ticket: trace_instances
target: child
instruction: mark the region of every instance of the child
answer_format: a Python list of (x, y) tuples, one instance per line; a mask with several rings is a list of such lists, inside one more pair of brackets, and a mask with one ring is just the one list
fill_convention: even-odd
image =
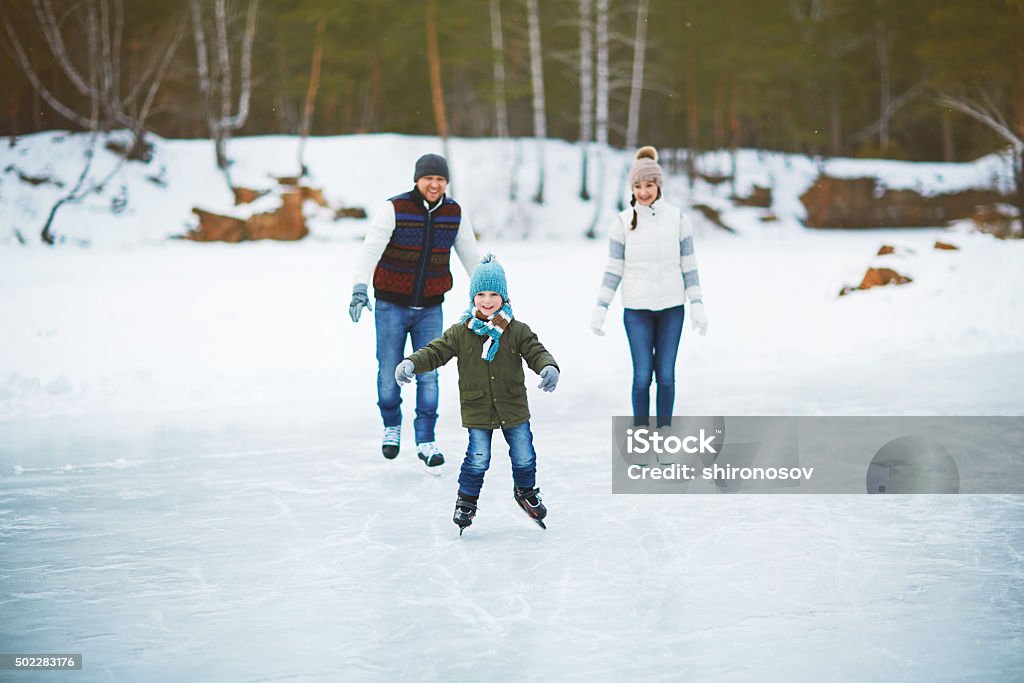
[(473, 522), (484, 477), (489, 465), (492, 431), (500, 428), (510, 449), (516, 502), (542, 527), (547, 511), (535, 486), (536, 459), (529, 422), (530, 417), (522, 361), (541, 377), (539, 388), (553, 392), (559, 379), (558, 365), (526, 324), (514, 318), (508, 296), (505, 271), (492, 254), (488, 254), (473, 271), (470, 284), (470, 305), (458, 323), (447, 329), (444, 334), (409, 356), (395, 368), (395, 379), (400, 384), (408, 384), (415, 374), (432, 371), (457, 356), (462, 420), (469, 433), (469, 444), (459, 478), (459, 488), (453, 520), (461, 532)]

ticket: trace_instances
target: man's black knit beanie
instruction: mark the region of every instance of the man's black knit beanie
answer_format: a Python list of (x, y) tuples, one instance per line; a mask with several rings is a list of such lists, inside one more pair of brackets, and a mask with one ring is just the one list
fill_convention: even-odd
[(440, 176), (450, 181), (448, 165), (445, 158), (436, 154), (425, 154), (418, 159), (415, 165), (414, 182), (425, 176)]

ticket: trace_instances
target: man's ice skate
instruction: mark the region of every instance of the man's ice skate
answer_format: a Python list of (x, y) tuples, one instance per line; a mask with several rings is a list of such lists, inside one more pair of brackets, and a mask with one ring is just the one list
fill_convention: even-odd
[(431, 441), (417, 444), (418, 457), (426, 466), (428, 473), (438, 476), (441, 474), (441, 466), (445, 462), (444, 457), (438, 448), (436, 442)]
[(542, 521), (548, 512), (541, 500), (539, 488), (522, 489), (514, 487), (515, 500), (524, 511), (542, 528), (546, 529), (546, 524)]
[(384, 457), (388, 459), (393, 459), (399, 454), (401, 431), (401, 425), (395, 426), (385, 426), (382, 441), (382, 452)]
[(453, 522), (460, 528), (460, 537), (467, 526), (471, 525), (477, 510), (476, 502), (474, 498), (466, 497), (460, 493), (457, 497), (453, 518)]

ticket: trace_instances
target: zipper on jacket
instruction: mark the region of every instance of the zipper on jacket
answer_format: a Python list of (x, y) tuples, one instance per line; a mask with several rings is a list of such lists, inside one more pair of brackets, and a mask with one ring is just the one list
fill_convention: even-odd
[[(413, 291), (410, 306), (415, 307), (420, 306), (423, 298), (427, 271), (432, 252), (431, 246), (432, 226), (432, 212), (428, 201), (424, 198), (424, 206), (426, 210), (426, 216), (423, 241), (421, 247), (421, 254), (415, 275)], [(438, 209), (443, 201), (443, 194), (434, 209)]]

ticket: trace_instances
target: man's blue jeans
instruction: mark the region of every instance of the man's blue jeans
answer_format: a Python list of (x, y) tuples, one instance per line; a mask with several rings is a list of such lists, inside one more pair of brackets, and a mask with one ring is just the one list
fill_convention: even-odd
[(656, 403), (657, 417), (657, 426), (670, 426), (673, 410), (675, 391), (675, 365), (684, 319), (684, 306), (679, 306), (657, 311), (626, 308), (624, 312), (624, 322), (633, 363), (632, 400), (634, 425), (647, 425), (650, 414), (650, 391), (652, 376), (656, 377), (657, 391)]
[[(413, 351), (417, 350), (442, 334), (442, 311), (440, 305), (421, 309), (414, 309), (378, 299), (375, 308), (376, 340), (378, 405), (385, 426), (398, 426), (402, 424), (400, 388), (394, 378), (395, 367), (406, 357), (406, 339), (411, 336)], [(437, 371), (416, 375), (416, 415), (414, 426), (416, 443), (434, 441), (438, 401)]]
[[(485, 475), (490, 463), (492, 434), (494, 430), (470, 428), (468, 449), (459, 476), (459, 492), (473, 496), (479, 496)], [(514, 427), (501, 429), (509, 448), (514, 484), (521, 489), (533, 488), (535, 484), (536, 466), (536, 457), (529, 421)]]

